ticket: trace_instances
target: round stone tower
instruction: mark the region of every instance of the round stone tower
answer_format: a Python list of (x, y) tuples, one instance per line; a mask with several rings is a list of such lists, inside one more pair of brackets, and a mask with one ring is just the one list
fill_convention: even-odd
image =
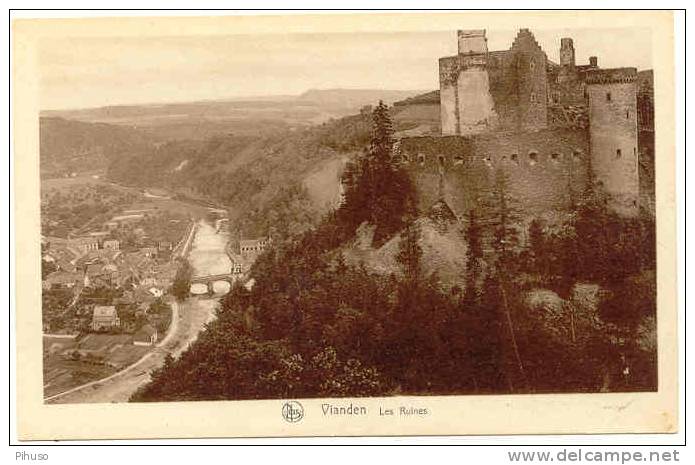
[(636, 68), (617, 68), (587, 71), (586, 79), (589, 107), (589, 134), (594, 180), (597, 186), (606, 196), (609, 208), (622, 216), (636, 216), (639, 211), (638, 205), (639, 195), (637, 110)]

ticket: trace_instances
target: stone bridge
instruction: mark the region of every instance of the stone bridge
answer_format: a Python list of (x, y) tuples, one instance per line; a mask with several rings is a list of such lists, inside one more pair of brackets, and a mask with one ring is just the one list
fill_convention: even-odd
[(195, 284), (206, 284), (209, 293), (214, 293), (213, 284), (218, 281), (225, 281), (232, 285), (235, 279), (234, 275), (230, 273), (225, 273), (227, 274), (222, 274), (202, 276), (198, 276), (192, 277), (190, 281), (191, 287)]

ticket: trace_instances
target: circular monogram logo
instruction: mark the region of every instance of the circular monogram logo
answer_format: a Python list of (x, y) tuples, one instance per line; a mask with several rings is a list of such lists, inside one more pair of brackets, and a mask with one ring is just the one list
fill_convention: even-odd
[(288, 422), (293, 423), (299, 422), (303, 418), (304, 414), (304, 410), (302, 405), (298, 402), (294, 401), (288, 401), (283, 405), (282, 410), (282, 415), (284, 419)]

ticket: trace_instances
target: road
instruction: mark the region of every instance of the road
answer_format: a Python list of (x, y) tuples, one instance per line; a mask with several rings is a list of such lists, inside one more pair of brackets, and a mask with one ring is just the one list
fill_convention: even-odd
[(161, 367), (167, 354), (177, 357), (195, 340), (205, 324), (213, 319), (217, 303), (216, 299), (204, 299), (192, 298), (181, 304), (172, 303), (172, 321), (171, 328), (166, 337), (158, 344), (154, 350), (148, 353), (134, 364), (106, 378), (80, 386), (58, 395), (45, 399), (45, 403), (93, 403), (126, 402), (137, 389), (149, 381), (151, 371)]
[[(99, 403), (126, 402), (138, 389), (149, 381), (151, 372), (162, 365), (167, 354), (177, 357), (194, 341), (207, 323), (213, 319), (218, 302), (218, 297), (209, 298), (205, 297), (190, 297), (184, 303), (172, 303), (172, 323), (164, 339), (152, 350), (135, 363), (106, 378), (82, 385), (60, 394), (44, 399), (45, 403)], [(226, 237), (216, 234), (213, 227), (201, 221), (195, 235), (189, 258), (194, 268), (194, 274), (218, 272), (228, 258), (225, 251)]]

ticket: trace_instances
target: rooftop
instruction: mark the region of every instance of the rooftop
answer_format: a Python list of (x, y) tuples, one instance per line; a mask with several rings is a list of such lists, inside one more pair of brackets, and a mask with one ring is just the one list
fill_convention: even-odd
[(108, 317), (117, 316), (117, 312), (115, 306), (102, 306), (96, 305), (93, 312), (94, 317)]

